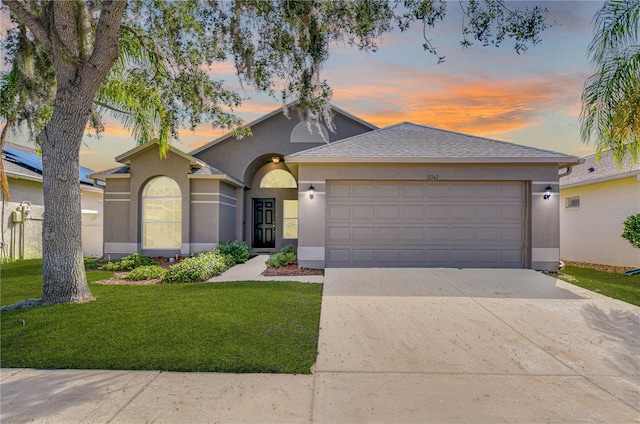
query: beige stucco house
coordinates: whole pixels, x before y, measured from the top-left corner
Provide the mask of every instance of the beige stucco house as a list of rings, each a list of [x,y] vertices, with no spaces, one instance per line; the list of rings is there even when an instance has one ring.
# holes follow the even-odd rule
[[[123,166],[92,175],[105,183],[105,256],[113,258],[137,252],[155,256],[185,255],[213,248],[220,242],[233,239],[246,241],[257,252],[273,252],[290,243],[297,246],[300,267],[503,267],[557,270],[559,254],[558,169],[578,162],[574,156],[407,123],[403,123],[380,129],[334,106],[335,132],[308,128],[296,118],[287,118],[279,109],[249,124],[253,136],[238,141],[228,134],[188,154],[172,147],[164,160],[159,157],[157,144],[142,145],[116,158]],[[554,195],[545,196],[548,186]]]
[[[597,162],[594,154],[583,158],[584,163],[573,167],[572,173],[560,178],[560,240],[561,256],[562,260],[631,267],[640,267],[640,250],[633,247],[622,237],[623,223],[628,216],[640,213],[640,164],[633,165],[629,156],[621,166],[613,161],[611,152],[605,152]]]
[[[2,159],[9,185],[11,200],[6,199],[2,194],[2,208],[0,212],[0,243],[3,259],[27,259],[40,258],[42,254],[42,226],[44,214],[44,206],[41,159],[33,149],[7,141],[2,152]],[[94,171],[81,167],[80,172],[81,205],[82,211],[82,238],[83,256],[88,257],[101,257],[103,252],[103,188],[86,177]]]

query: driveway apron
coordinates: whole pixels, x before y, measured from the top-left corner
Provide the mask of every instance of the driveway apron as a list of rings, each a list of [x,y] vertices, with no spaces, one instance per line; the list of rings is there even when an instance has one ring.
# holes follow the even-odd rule
[[[322,423],[391,422],[640,422],[640,308],[589,292],[532,270],[384,269],[327,269],[325,276],[313,412],[313,421]]]

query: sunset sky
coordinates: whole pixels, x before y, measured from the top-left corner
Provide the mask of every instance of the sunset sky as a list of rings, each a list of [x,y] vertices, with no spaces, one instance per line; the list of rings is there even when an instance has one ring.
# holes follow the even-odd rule
[[[517,56],[511,42],[507,39],[501,47],[475,45],[465,50],[460,46],[462,18],[458,1],[450,2],[446,19],[429,32],[429,36],[446,61],[438,66],[436,57],[422,50],[421,28],[417,26],[410,31],[385,35],[377,52],[365,53],[346,46],[335,46],[322,73],[334,90],[334,105],[380,127],[406,121],[583,156],[593,152],[594,148],[581,143],[579,135],[580,98],[584,81],[592,71],[587,59],[587,48],[593,33],[592,20],[602,1],[573,1],[513,2],[510,6],[541,5],[549,9],[548,20],[554,26],[542,35],[542,43]],[[114,157],[134,147],[136,143],[117,121],[108,120],[105,133],[101,138],[86,137],[81,153],[81,164],[96,170],[117,166]],[[243,95],[246,99],[238,113],[247,123],[279,107],[279,102],[245,88]],[[193,132],[182,130],[180,140],[171,144],[187,153],[224,133],[205,124]],[[228,88],[241,90],[232,65],[216,66],[216,76],[225,81]],[[8,140],[24,142],[26,135],[17,134]]]

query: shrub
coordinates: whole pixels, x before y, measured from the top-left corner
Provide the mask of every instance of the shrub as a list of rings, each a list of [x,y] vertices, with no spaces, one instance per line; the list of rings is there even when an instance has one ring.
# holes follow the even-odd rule
[[[84,265],[86,270],[93,270],[101,268],[101,264],[99,263],[97,259],[91,258],[84,258]]]
[[[235,263],[234,258],[230,255],[226,255],[220,254],[216,251],[202,253],[194,257],[187,258],[176,264],[171,266],[164,276],[163,282],[169,283],[190,282],[194,282],[205,281],[223,272]]]
[[[155,265],[155,261],[149,257],[136,253],[107,263],[103,268],[104,269],[110,271],[120,271],[129,270],[129,271],[141,266],[146,266]]]
[[[637,248],[640,248],[640,214],[628,216],[624,223],[624,229],[622,235],[622,237],[628,241],[631,245]]]
[[[288,265],[293,264],[297,262],[297,256],[295,248],[293,245],[288,245],[283,247],[279,252],[271,256],[266,262],[268,267],[277,268]]]
[[[216,250],[221,254],[225,255],[229,255],[234,258],[234,262],[238,264],[245,263],[249,259],[250,253],[250,248],[246,242],[234,241],[228,241],[226,242],[220,243]]]
[[[134,269],[127,274],[123,277],[128,280],[132,280],[136,281],[139,280],[143,280],[163,278],[166,273],[165,269],[159,266],[155,265],[151,265],[147,266],[141,266]]]

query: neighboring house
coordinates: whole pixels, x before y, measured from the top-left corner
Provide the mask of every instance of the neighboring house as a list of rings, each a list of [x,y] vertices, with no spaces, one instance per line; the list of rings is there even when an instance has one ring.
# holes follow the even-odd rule
[[[2,195],[0,231],[3,259],[25,259],[40,258],[42,254],[42,226],[44,214],[44,206],[41,159],[33,149],[6,141],[2,154],[2,160],[8,180],[11,200],[9,201]],[[85,257],[102,257],[103,233],[103,218],[102,214],[103,188],[96,185],[87,176],[95,171],[81,167],[80,171],[82,219],[82,233],[83,253]]]
[[[186,255],[215,247],[221,240],[244,240],[258,252],[272,252],[288,244],[298,245],[299,267],[503,267],[557,270],[559,255],[558,204],[558,169],[578,162],[574,156],[406,123],[380,129],[334,107],[336,133],[323,130],[325,138],[296,119],[287,119],[279,109],[249,124],[254,136],[241,140],[226,135],[188,154],[171,147],[166,159],[160,159],[156,143],[143,145],[115,158],[125,166],[93,174],[93,178],[105,181],[105,256],[113,258],[137,252],[153,256]],[[548,200],[542,198],[548,185],[554,193]]]
[[[640,249],[635,248],[626,240],[621,237],[623,230],[623,223],[628,216],[640,213],[640,163],[633,165],[628,155],[621,166],[613,161],[611,152],[605,152],[597,162],[594,155],[586,156],[583,163],[574,167],[571,173],[560,178],[560,238],[561,256],[562,260],[619,266],[640,267]]]

